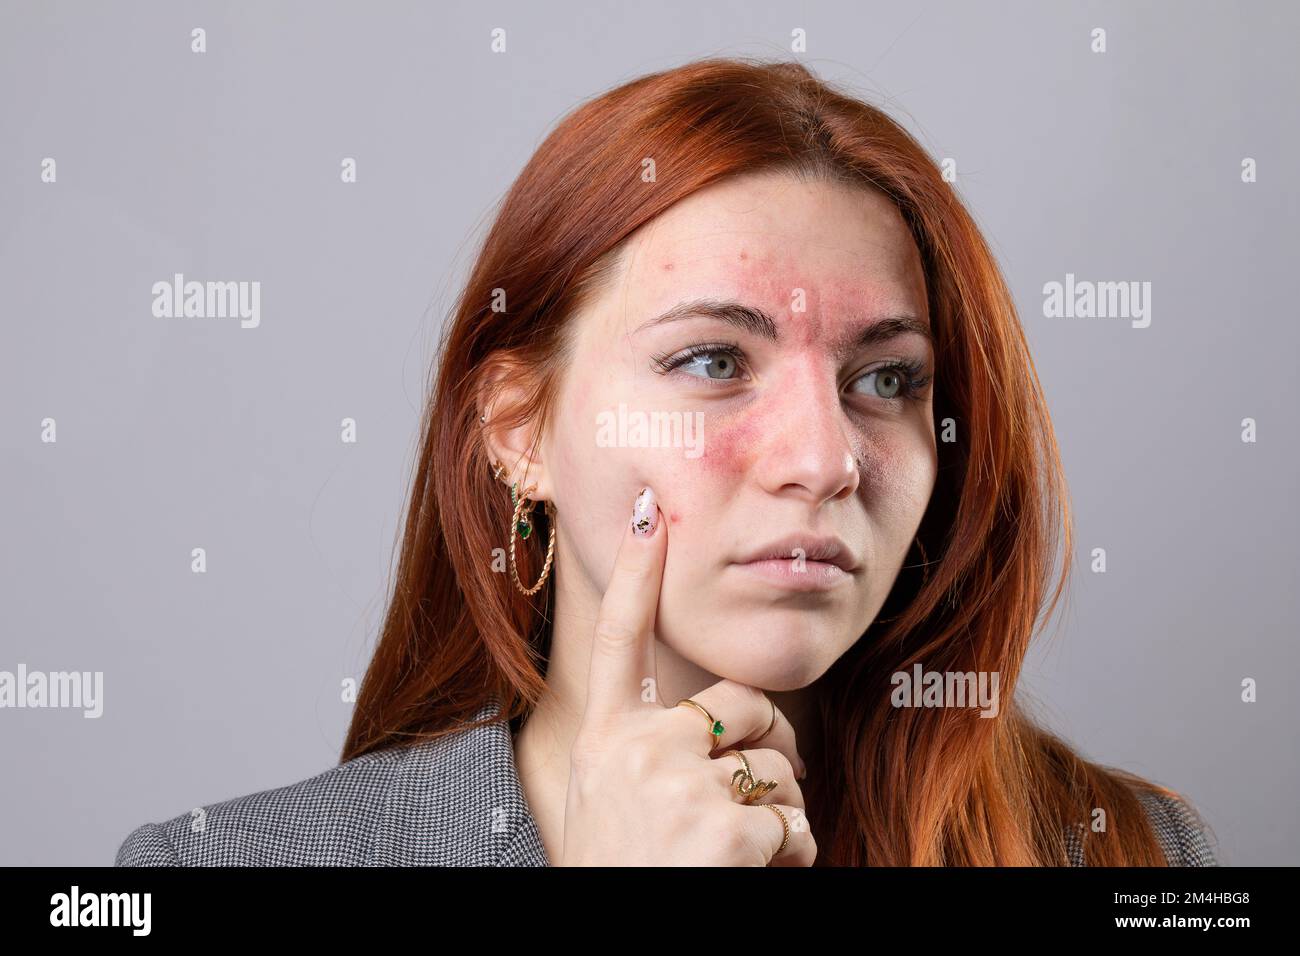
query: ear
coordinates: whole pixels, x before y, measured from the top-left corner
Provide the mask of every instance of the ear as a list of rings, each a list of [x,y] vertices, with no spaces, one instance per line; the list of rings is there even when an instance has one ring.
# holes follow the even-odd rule
[[[503,467],[499,479],[507,489],[517,481],[520,495],[530,486],[537,486],[527,497],[534,501],[554,501],[553,486],[541,452],[542,423],[537,419],[538,385],[534,367],[507,356],[493,356],[485,364],[478,392],[479,415],[487,419],[478,423],[489,465],[498,463]]]

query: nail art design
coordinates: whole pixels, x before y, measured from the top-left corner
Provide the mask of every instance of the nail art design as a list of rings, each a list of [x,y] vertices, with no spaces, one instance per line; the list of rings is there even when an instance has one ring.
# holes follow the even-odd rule
[[[647,487],[641,491],[636,500],[632,517],[633,533],[643,536],[647,536],[653,533],[657,525],[658,519],[658,511],[656,499],[653,490]]]

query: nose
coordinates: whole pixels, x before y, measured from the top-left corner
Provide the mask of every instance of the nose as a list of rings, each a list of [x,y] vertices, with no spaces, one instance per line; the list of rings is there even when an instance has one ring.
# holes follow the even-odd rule
[[[815,505],[831,500],[848,497],[856,492],[860,479],[851,436],[846,430],[842,399],[833,372],[807,369],[800,373],[791,373],[775,393],[765,397],[771,404],[767,418],[770,425],[756,464],[756,473],[764,489],[771,494],[803,497]]]

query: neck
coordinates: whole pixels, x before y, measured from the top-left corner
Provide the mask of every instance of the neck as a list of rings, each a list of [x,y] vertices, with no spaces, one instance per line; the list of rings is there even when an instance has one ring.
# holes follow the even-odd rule
[[[601,597],[591,589],[568,586],[558,561],[552,586],[556,588],[545,692],[514,738],[514,754],[520,782],[549,858],[555,860],[562,855],[565,807],[570,773],[569,756],[585,707],[592,635]],[[656,685],[661,706],[669,707],[716,684],[720,677],[696,666],[656,639]],[[808,688],[767,694],[793,725],[800,750],[812,771],[817,759],[816,718]]]

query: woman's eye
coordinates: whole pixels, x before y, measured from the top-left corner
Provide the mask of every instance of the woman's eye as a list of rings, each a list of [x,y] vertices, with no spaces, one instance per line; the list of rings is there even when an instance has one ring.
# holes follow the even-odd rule
[[[726,352],[711,351],[688,356],[678,367],[697,377],[703,377],[726,380],[735,376],[738,364],[734,355]],[[703,375],[691,370],[703,370]]]
[[[906,388],[902,374],[897,369],[887,368],[871,372],[860,377],[857,381],[874,380],[874,391],[880,398],[891,399],[898,397]]]
[[[918,360],[906,359],[897,361],[867,373],[855,380],[854,385],[865,381],[869,383],[868,388],[875,396],[885,400],[916,400],[921,397],[924,389],[931,381],[930,376],[925,374],[925,364]]]

